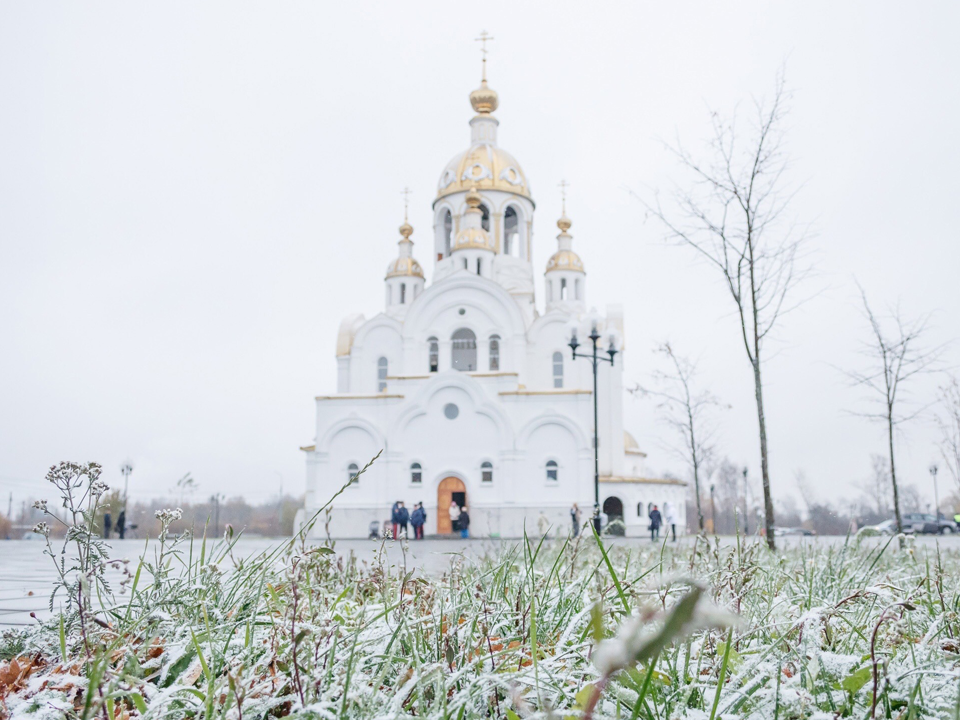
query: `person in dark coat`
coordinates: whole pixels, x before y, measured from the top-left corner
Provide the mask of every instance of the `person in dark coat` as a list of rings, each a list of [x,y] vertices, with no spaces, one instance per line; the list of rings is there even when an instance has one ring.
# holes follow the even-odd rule
[[[572,533],[573,537],[579,536],[580,530],[581,512],[576,503],[574,503],[570,509],[570,513],[572,525]]]
[[[399,504],[397,516],[399,528],[403,536],[406,536],[408,532],[408,524],[410,517],[409,511],[405,506],[402,500]]]
[[[410,522],[413,527],[415,539],[423,539],[423,529],[426,519],[426,514],[421,502],[417,502],[410,518]]]
[[[398,537],[399,513],[399,508],[401,503],[398,501],[393,504],[391,511],[391,517],[390,521],[392,525],[392,536],[395,541]]]
[[[461,538],[469,538],[469,529],[470,519],[467,507],[463,505],[458,520],[458,525],[460,532]]]
[[[109,512],[105,512],[103,522],[103,535],[104,539],[109,539],[112,526],[111,514]]]
[[[659,530],[662,523],[662,515],[655,504],[649,515],[650,522],[651,540],[656,541],[659,536]]]
[[[117,520],[116,529],[119,539],[123,540],[125,536],[125,510],[122,509],[119,514]]]

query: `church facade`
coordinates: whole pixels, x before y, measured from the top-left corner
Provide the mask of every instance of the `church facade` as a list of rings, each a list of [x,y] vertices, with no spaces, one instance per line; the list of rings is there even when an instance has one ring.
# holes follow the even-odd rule
[[[545,267],[545,299],[541,311],[535,298],[532,256],[535,205],[527,175],[516,160],[498,145],[497,93],[488,86],[485,75],[480,87],[472,92],[471,144],[443,167],[433,204],[432,281],[427,285],[422,265],[414,258],[411,225],[405,220],[399,231],[398,252],[384,273],[384,310],[369,319],[357,313],[342,320],[337,339],[337,391],[316,398],[316,431],[313,443],[304,447],[307,477],[305,513],[308,518],[347,482],[351,484],[333,501],[329,529],[334,537],[365,537],[370,524],[388,520],[393,502],[422,503],[427,513],[426,535],[450,533],[449,505],[453,502],[469,508],[472,536],[517,537],[537,533],[545,518],[555,529],[569,530],[571,505],[577,502],[586,524],[594,508],[594,380],[591,360],[572,357],[568,342],[575,333],[586,350],[593,328],[601,334],[600,354],[616,349],[615,363],[600,363],[597,385],[599,504],[614,528],[622,527],[629,536],[647,533],[649,507],[670,505],[684,528],[684,482],[646,478],[643,453],[623,425],[623,319],[620,305],[608,306],[604,315],[587,309],[587,270],[575,250],[565,209],[558,223],[557,248]],[[359,478],[353,476],[379,452],[381,456]]]

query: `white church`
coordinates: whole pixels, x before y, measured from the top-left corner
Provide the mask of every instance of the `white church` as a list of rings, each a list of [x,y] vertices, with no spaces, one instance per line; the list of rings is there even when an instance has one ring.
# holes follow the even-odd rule
[[[372,317],[356,314],[343,318],[337,338],[337,391],[316,398],[316,435],[304,448],[307,473],[305,515],[309,518],[348,481],[354,480],[333,503],[329,530],[334,537],[363,537],[372,523],[387,520],[395,501],[422,502],[427,514],[426,535],[450,533],[450,502],[469,507],[472,537],[518,537],[537,533],[545,517],[557,533],[570,531],[570,507],[577,502],[586,525],[597,500],[612,529],[633,536],[647,533],[649,507],[671,505],[678,519],[678,532],[685,527],[685,482],[648,478],[644,472],[644,454],[623,424],[623,317],[620,305],[607,306],[605,316],[588,310],[586,267],[574,248],[566,211],[558,221],[557,248],[544,269],[546,301],[540,306],[535,295],[532,256],[535,205],[527,175],[515,158],[498,145],[497,93],[487,85],[485,71],[480,87],[471,93],[470,145],[442,168],[433,205],[433,280],[427,284],[423,267],[414,257],[413,229],[406,220],[399,228],[398,255],[386,266],[383,310]],[[582,352],[592,352],[591,330],[600,332],[599,355],[618,350],[613,362],[600,362],[597,380],[597,467],[600,479],[595,488],[593,364],[589,358],[573,358],[569,343],[575,332]],[[379,459],[360,477],[353,476],[381,451]]]

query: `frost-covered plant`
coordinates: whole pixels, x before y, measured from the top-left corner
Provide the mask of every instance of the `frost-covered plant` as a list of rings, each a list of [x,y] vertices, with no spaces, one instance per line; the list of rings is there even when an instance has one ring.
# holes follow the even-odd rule
[[[111,593],[104,574],[109,562],[108,547],[98,535],[96,518],[108,486],[100,480],[101,466],[96,463],[63,462],[50,468],[45,478],[57,489],[65,512],[63,518],[49,509],[47,499],[34,502],[34,507],[56,522],[64,526],[66,530],[61,547],[55,551],[50,535],[50,525],[44,521],[34,527],[33,531],[46,539],[46,553],[55,565],[58,579],[49,600],[51,611],[57,595],[61,590],[65,592],[67,605],[82,616],[91,612],[93,594],[100,596]]]

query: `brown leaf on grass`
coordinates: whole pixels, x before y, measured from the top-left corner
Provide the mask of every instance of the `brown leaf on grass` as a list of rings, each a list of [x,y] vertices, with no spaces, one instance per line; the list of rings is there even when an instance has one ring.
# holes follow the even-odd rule
[[[199,661],[195,661],[186,671],[181,678],[183,684],[189,687],[194,685],[202,673],[202,668]]]

